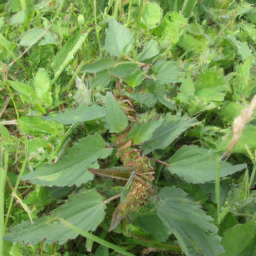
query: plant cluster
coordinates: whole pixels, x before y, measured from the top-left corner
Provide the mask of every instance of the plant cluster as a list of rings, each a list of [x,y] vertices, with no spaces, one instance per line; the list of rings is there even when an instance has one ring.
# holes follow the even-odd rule
[[[253,113],[256,107],[256,50],[256,8],[253,1],[203,0],[167,0],[163,1],[129,0],[72,0],[10,0],[0,2],[0,68],[3,80],[0,84],[0,149],[0,255],[88,255],[92,256],[125,255],[199,255],[213,256],[256,255],[256,194],[254,189],[256,182],[256,123]]]

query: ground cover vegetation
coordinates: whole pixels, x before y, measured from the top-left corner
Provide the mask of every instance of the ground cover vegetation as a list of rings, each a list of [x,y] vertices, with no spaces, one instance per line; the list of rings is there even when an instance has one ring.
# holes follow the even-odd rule
[[[203,0],[168,0],[164,1],[128,0],[72,0],[10,0],[0,2],[0,67],[2,79],[0,85],[0,149],[0,255],[78,255],[102,256],[113,255],[178,255],[235,256],[256,255],[256,191],[256,123],[253,113],[256,106],[256,60],[255,56],[256,36],[256,12],[255,1]]]

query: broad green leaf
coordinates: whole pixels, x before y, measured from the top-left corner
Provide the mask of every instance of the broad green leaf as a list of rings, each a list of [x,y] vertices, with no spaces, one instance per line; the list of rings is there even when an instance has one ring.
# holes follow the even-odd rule
[[[224,72],[222,68],[217,68],[216,66],[206,70],[197,76],[196,90],[207,88],[212,90],[216,92],[225,92],[230,91],[230,87],[226,81],[225,82]]]
[[[39,69],[35,75],[33,83],[35,92],[39,99],[48,106],[51,106],[52,102],[51,91],[51,87],[49,77],[47,71],[44,69]]]
[[[224,101],[225,94],[220,92],[217,92],[211,89],[207,88],[204,88],[197,90],[195,93],[196,96],[201,98],[202,99],[210,101]]]
[[[128,93],[125,94],[130,98],[134,100],[140,104],[142,104],[149,108],[153,108],[157,102],[157,98],[155,94],[151,93],[135,93],[135,92],[130,94]]]
[[[171,110],[175,110],[176,108],[173,102],[174,101],[172,101],[169,99],[165,97],[165,95],[159,93],[155,94],[155,95],[157,99],[161,104],[165,106]]]
[[[168,146],[183,132],[190,127],[199,123],[197,121],[195,118],[188,120],[187,116],[183,116],[178,120],[169,120],[162,123],[160,127],[156,129],[153,133],[153,135],[145,144],[140,147],[144,149],[143,154],[145,155],[155,150],[156,149],[164,149]]]
[[[16,13],[10,18],[9,23],[10,24],[20,24],[24,22],[25,18],[25,12],[26,11],[22,10]]]
[[[165,242],[168,237],[169,236],[165,227],[163,223],[159,217],[155,214],[149,214],[135,220],[134,224],[142,229],[146,232],[152,234],[153,237],[160,242]]]
[[[145,78],[145,74],[143,73],[146,73],[142,70],[138,70],[133,73],[128,75],[124,78],[124,82],[128,84],[130,87],[134,88],[142,83],[143,79]]]
[[[128,75],[133,73],[133,72],[137,71],[139,66],[137,64],[130,62],[125,62],[127,63],[122,63],[112,68],[111,71],[112,74],[118,77],[124,77]]]
[[[29,46],[34,43],[34,41],[44,33],[45,29],[41,28],[35,28],[28,30],[26,33],[21,36],[21,39],[19,44],[23,46]],[[47,31],[44,35],[39,44],[40,45],[53,44],[57,44],[57,40],[53,33],[49,31]]]
[[[161,117],[158,121],[151,120],[142,124],[134,124],[127,137],[127,139],[131,139],[132,140],[134,145],[139,144],[140,144],[151,138],[154,131],[163,123],[163,119]]]
[[[153,34],[155,34],[161,37],[159,41],[160,45],[164,46],[166,48],[170,46],[170,44],[177,44],[183,31],[187,24],[187,19],[183,17],[181,13],[175,12],[171,12],[173,13],[167,13],[158,27],[157,27],[153,30]]]
[[[241,42],[237,40],[234,36],[233,36],[229,38],[231,42],[232,42],[236,49],[238,53],[241,57],[244,60],[251,56],[252,54],[252,52],[248,46],[249,45],[245,42]]]
[[[122,131],[128,126],[128,122],[127,118],[125,114],[118,103],[116,102],[114,96],[111,94],[113,93],[108,92],[106,98],[106,118],[108,123],[109,131],[113,133],[118,133]]]
[[[216,226],[212,223],[213,221],[212,217],[206,215],[204,211],[200,209],[199,205],[187,197],[187,194],[183,191],[174,187],[164,187],[159,193],[157,203],[156,201],[157,214],[162,221],[169,234],[174,234],[178,241],[184,253],[188,256],[199,255],[212,256],[216,256],[225,251],[220,244],[221,238],[217,234],[218,230]]]
[[[114,64],[114,60],[110,58],[105,58],[98,60],[91,64],[87,65],[86,65],[82,68],[81,72],[86,72],[93,73],[101,71],[107,69],[112,68],[110,67]]]
[[[171,83],[181,82],[183,79],[184,74],[178,66],[176,62],[172,61],[167,61],[159,60],[154,64],[152,68],[153,72],[155,75],[157,80],[164,84]]]
[[[65,155],[55,164],[50,164],[39,167],[36,171],[23,175],[22,178],[24,180],[29,180],[33,183],[37,183],[43,186],[71,186],[75,185],[79,187],[80,185],[89,181],[93,179],[94,175],[87,170],[90,168],[98,169],[97,159],[99,158],[103,159],[109,156],[112,152],[112,148],[106,148],[105,142],[99,134],[97,134],[92,136],[88,136],[82,139],[71,148],[67,150]]]
[[[5,236],[4,239],[11,242],[29,244],[33,245],[43,241],[47,244],[58,242],[59,244],[63,244],[69,240],[74,239],[78,236],[77,232],[60,223],[56,218],[62,218],[83,230],[84,231],[94,231],[103,220],[105,216],[105,212],[104,211],[106,207],[103,203],[103,197],[94,190],[88,190],[76,194],[70,195],[68,200],[51,214],[51,216],[46,216],[35,220],[32,226],[28,220],[11,228],[10,233]]]
[[[84,122],[93,120],[104,117],[106,114],[106,109],[97,105],[89,106],[91,107],[84,105],[80,105],[78,108],[69,110],[63,113],[47,116],[41,117],[45,120],[50,121],[55,121],[59,122],[63,124],[74,124],[78,122]]]
[[[107,86],[110,82],[111,81],[110,72],[107,70],[104,71],[98,72],[96,76],[92,78],[91,83],[91,88],[98,87],[103,87]]]
[[[142,14],[140,24],[141,22],[142,27],[146,28],[147,29],[151,29],[157,27],[161,20],[163,12],[159,5],[156,3],[152,3],[148,2],[145,6]]]
[[[105,46],[105,50],[111,54],[117,57],[121,57],[127,55],[128,55],[131,50],[134,41],[132,33],[123,25],[113,19],[112,18],[109,22],[108,30],[106,32]]]
[[[141,61],[139,62],[150,59],[158,55],[159,53],[158,45],[157,41],[156,41],[152,39],[153,40],[148,41],[144,48],[143,49],[143,50],[138,57],[138,61]]]
[[[221,244],[223,245],[225,252],[221,254],[218,255],[220,256],[232,256],[236,255],[239,256],[252,255],[256,255],[256,231],[255,233],[256,227],[256,221],[252,220],[242,225],[238,225],[229,230],[224,233],[224,236]]]
[[[192,146],[184,146],[177,151],[171,158],[168,169],[171,173],[175,173],[186,181],[190,183],[203,183],[215,180],[217,164],[216,155],[211,152],[211,151],[191,145]],[[221,160],[220,165],[220,177],[224,177],[226,176],[242,170],[246,168],[246,164],[232,165],[229,163]]]
[[[78,32],[76,34],[69,38],[69,39],[63,47],[59,50],[57,54],[54,58],[51,64],[51,66],[54,72],[54,80],[56,80],[65,68],[69,62],[73,59],[75,53],[80,49],[88,34],[82,35]]]
[[[18,119],[18,126],[21,131],[25,133],[25,134],[38,136],[43,135],[50,135],[61,136],[64,132],[63,125],[54,123],[55,122],[49,121],[45,121],[42,117],[38,116],[22,116],[22,117]]]

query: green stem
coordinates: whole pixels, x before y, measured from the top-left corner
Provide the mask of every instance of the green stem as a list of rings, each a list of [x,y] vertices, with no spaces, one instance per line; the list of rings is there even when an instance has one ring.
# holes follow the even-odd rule
[[[17,107],[14,99],[12,91],[8,83],[5,83],[8,90],[10,94],[10,96],[12,100],[15,110],[17,118],[18,119],[19,119],[19,115]]]
[[[217,157],[216,166],[216,170],[215,187],[215,194],[217,206],[217,221],[219,225],[220,221],[220,160],[218,155]]]
[[[26,165],[27,161],[27,141],[25,141],[25,158],[23,163],[22,166],[21,170],[17,178],[16,183],[14,189],[14,191],[13,192],[17,194],[17,192],[21,178],[25,170]],[[5,228],[4,226],[5,230],[6,230],[8,222],[11,212],[13,204],[14,198],[13,196],[10,201],[6,217],[5,222]]]
[[[124,255],[130,256],[134,256],[135,255],[126,251],[120,247],[113,244],[98,237],[90,233],[80,229],[77,227],[68,222],[63,219],[59,218],[56,218],[59,220],[65,225],[67,226],[79,234],[83,236],[88,239],[92,239],[91,240],[100,244],[104,246],[112,249]]]
[[[253,186],[255,182],[256,170],[256,161],[253,166],[253,168],[250,179],[249,185],[249,189]]]
[[[97,21],[97,9],[96,0],[93,0],[94,12],[95,26],[95,30],[98,43],[99,47],[99,51],[101,48],[101,46],[100,41],[98,28]]]
[[[81,62],[74,73],[71,79],[67,85],[63,90],[62,93],[63,91],[63,93],[67,91],[68,92],[69,92],[77,76],[78,75],[85,64],[86,63],[84,60],[82,61]]]
[[[0,156],[1,160],[2,160],[0,164],[0,255],[4,255],[4,243],[2,237],[3,237],[5,233],[4,218],[4,214],[5,196],[5,189],[6,181],[8,166],[8,151],[4,151],[3,156]],[[3,149],[1,146],[0,150],[3,151]]]

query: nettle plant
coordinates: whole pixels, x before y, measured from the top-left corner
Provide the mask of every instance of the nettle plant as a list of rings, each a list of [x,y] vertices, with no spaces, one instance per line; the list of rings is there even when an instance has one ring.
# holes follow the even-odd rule
[[[80,235],[86,238],[86,249],[90,252],[93,242],[100,244],[95,255],[108,255],[108,247],[123,255],[145,254],[163,250],[192,255],[238,255],[237,252],[250,253],[255,250],[254,241],[256,224],[254,220],[255,198],[250,189],[255,185],[255,164],[251,175],[240,153],[248,155],[254,164],[256,143],[252,138],[256,131],[254,123],[250,122],[255,105],[254,100],[247,108],[254,91],[255,68],[254,45],[256,30],[253,24],[255,9],[248,3],[233,3],[229,6],[227,1],[175,1],[160,5],[156,2],[141,1],[137,3],[130,1],[126,3],[117,3],[113,8],[113,16],[107,16],[109,9],[86,24],[82,15],[77,14],[76,4],[69,7],[68,14],[74,29],[70,32],[63,21],[58,20],[63,3],[58,8],[52,22],[44,18],[44,29],[35,27],[23,33],[17,46],[36,47],[26,58],[36,69],[23,66],[22,60],[12,53],[15,46],[2,35],[1,47],[10,50],[1,59],[15,58],[16,62],[11,62],[9,68],[15,64],[26,71],[27,77],[16,74],[8,79],[8,65],[3,63],[6,74],[4,85],[10,93],[17,116],[17,124],[24,143],[22,165],[13,194],[30,218],[11,227],[3,238],[7,241],[33,245],[41,243],[62,245]],[[5,127],[1,126],[2,146],[6,152],[13,150],[14,140]],[[23,199],[16,193],[21,178],[23,182],[35,184],[34,190]],[[27,22],[26,11],[22,10],[11,18],[11,24]],[[46,13],[56,11],[52,6],[33,7],[42,20],[40,9]],[[128,10],[127,16],[122,16],[122,24],[117,21],[120,6]],[[2,154],[2,169],[7,169],[7,154]],[[57,45],[60,33],[62,37],[57,55],[51,45]],[[114,243],[103,235],[108,231],[112,233]],[[19,114],[18,107],[30,106],[23,114]],[[225,161],[233,151],[238,157],[232,157],[230,162]],[[249,238],[241,245],[241,235]],[[95,49],[99,49],[100,53],[95,61]],[[6,224],[12,213],[8,209]],[[70,90],[75,82],[76,90]],[[78,17],[79,26],[74,21]],[[240,226],[236,217],[240,216]],[[232,135],[232,126],[236,119]],[[89,25],[94,21],[95,27]],[[18,92],[14,96],[12,90]]]

